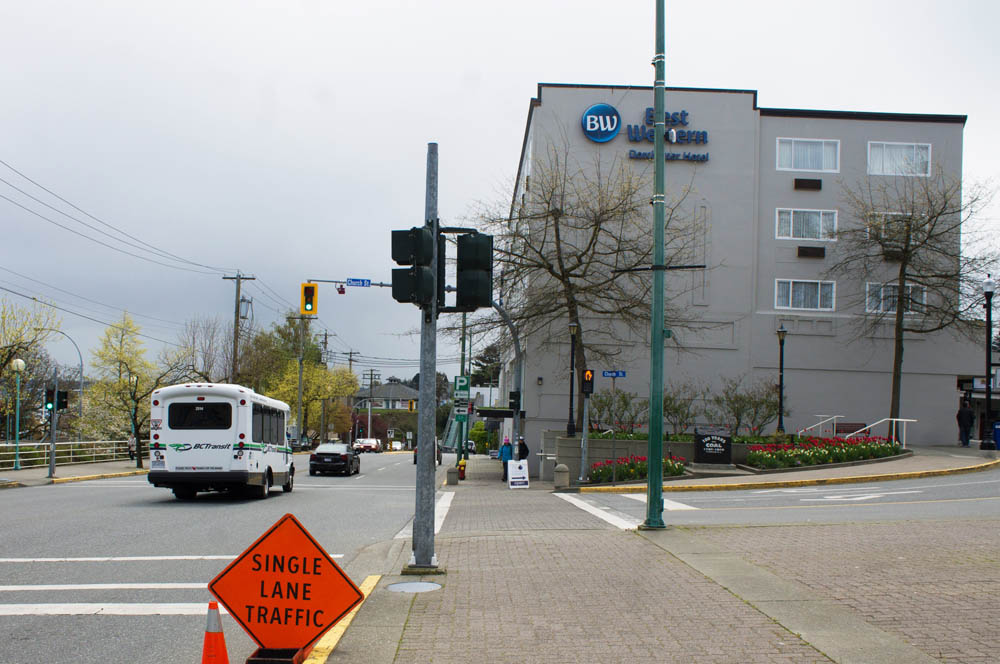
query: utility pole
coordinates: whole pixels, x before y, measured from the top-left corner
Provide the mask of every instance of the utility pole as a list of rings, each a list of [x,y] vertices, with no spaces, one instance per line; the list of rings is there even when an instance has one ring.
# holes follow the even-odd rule
[[[53,399],[52,408],[49,413],[50,421],[50,444],[49,467],[48,478],[55,478],[57,433],[58,423],[58,396],[59,392],[58,367],[56,367],[53,374],[54,382]]]
[[[368,380],[369,384],[368,415],[368,421],[366,435],[367,438],[372,438],[372,402],[374,398],[373,388],[375,379],[380,379],[380,373],[375,372],[372,368],[364,372],[364,378]]]
[[[664,369],[663,365],[664,319],[665,250],[664,246],[665,200],[665,156],[664,152],[665,110],[665,0],[657,0],[655,16],[654,91],[654,192],[652,202],[654,210],[653,282],[651,312],[651,342],[648,441],[647,516],[640,529],[664,529],[662,491],[662,425]]]
[[[321,411],[321,425],[320,430],[321,432],[320,443],[325,443],[327,440],[327,398],[325,395],[321,401],[322,408]],[[324,364],[327,362],[328,342],[329,333],[325,330],[323,340],[323,360]]]
[[[347,353],[349,360],[349,372],[350,370],[353,374],[353,355],[356,354],[360,354],[356,351],[351,350],[347,352]]]
[[[238,361],[238,349],[240,318],[241,284],[241,280],[255,280],[255,277],[242,275],[238,270],[235,276],[222,276],[224,280],[235,280],[235,304],[232,359],[230,381],[233,385],[237,383]]]

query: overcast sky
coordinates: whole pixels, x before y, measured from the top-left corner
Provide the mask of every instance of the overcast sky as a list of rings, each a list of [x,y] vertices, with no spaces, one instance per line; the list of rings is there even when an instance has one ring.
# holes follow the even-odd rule
[[[344,0],[176,0],[156,3],[138,0],[0,2],[0,179],[0,229],[0,286],[102,321],[114,321],[126,308],[151,338],[173,342],[185,320],[214,314],[232,323],[235,270],[258,277],[247,285],[257,323],[267,326],[298,301],[299,283],[309,278],[390,280],[389,231],[423,223],[426,143],[440,144],[439,214],[444,223],[457,224],[482,200],[503,200],[516,171],[529,104],[539,82],[649,86],[653,83],[654,1],[560,0],[348,2]],[[756,89],[760,106],[864,111],[966,114],[964,176],[978,180],[997,178],[997,141],[998,3],[983,1],[756,2],[667,2],[667,86]],[[334,351],[361,353],[355,368],[408,379],[418,371],[418,310],[394,302],[387,288],[349,288],[344,296],[325,285],[319,292],[319,318]],[[105,325],[62,311],[63,329],[82,347],[87,364]],[[62,337],[48,347],[57,361],[76,366],[77,351]],[[441,344],[438,367],[451,377],[457,372],[456,349]],[[129,253],[197,271],[162,266],[104,247],[75,233],[81,233]],[[86,216],[26,181],[5,163],[100,221]],[[10,184],[92,225],[91,229],[31,199]],[[153,256],[149,246],[208,268]],[[0,291],[10,301],[25,306],[23,297]],[[152,356],[162,344],[147,338]]]

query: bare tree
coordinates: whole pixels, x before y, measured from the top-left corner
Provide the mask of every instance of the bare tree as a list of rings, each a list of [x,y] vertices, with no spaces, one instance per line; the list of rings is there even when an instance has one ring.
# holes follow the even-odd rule
[[[893,343],[892,381],[889,417],[900,417],[901,380],[905,333],[934,333],[947,329],[970,335],[982,328],[976,321],[983,300],[978,288],[986,273],[996,270],[997,254],[983,245],[983,234],[975,222],[977,213],[990,201],[993,192],[984,185],[973,185],[963,190],[962,181],[936,168],[936,174],[928,177],[900,176],[870,176],[845,189],[846,208],[852,218],[837,231],[836,260],[829,272],[862,284],[842,299],[845,305],[861,307],[865,315],[859,318],[859,337],[877,335],[880,329],[891,324]]]
[[[564,142],[562,147],[552,146],[531,164],[532,173],[525,177],[511,208],[503,213],[483,214],[480,222],[494,237],[495,273],[506,310],[524,337],[546,332],[552,324],[560,325],[560,338],[566,338],[562,326],[567,322],[578,324],[575,364],[578,384],[588,364],[588,355],[607,360],[621,352],[622,343],[646,335],[649,325],[653,232],[650,209],[650,168],[643,162],[641,171],[620,157],[608,162],[596,156],[591,163],[581,164]],[[668,199],[665,227],[667,266],[690,260],[696,244],[696,234],[691,232],[691,215],[684,207],[692,189],[690,183]],[[502,327],[495,317],[478,320],[480,324]],[[668,306],[667,316],[677,318],[675,309]]]

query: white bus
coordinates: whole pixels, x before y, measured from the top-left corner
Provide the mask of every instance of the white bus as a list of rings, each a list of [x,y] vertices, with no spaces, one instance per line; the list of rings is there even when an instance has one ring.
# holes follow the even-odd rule
[[[295,471],[292,451],[286,439],[285,428],[290,407],[283,402],[257,394],[252,389],[233,384],[189,383],[161,388],[151,394],[150,429],[150,469],[148,480],[153,486],[170,488],[178,499],[191,499],[200,491],[247,490],[255,497],[267,498],[271,486],[280,485],[286,493],[292,491]]]

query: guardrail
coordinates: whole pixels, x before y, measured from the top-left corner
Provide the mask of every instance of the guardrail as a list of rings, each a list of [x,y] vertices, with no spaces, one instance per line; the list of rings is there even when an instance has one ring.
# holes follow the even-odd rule
[[[895,418],[884,418],[872,424],[849,434],[845,435],[846,439],[866,431],[871,431],[872,428],[880,424],[887,422],[889,423],[889,431],[888,438],[901,440],[902,446],[905,450],[906,446],[906,424],[912,422],[919,422],[915,419]],[[899,423],[902,423],[902,438],[898,437],[899,429]]]
[[[128,447],[127,440],[114,440],[112,441],[64,441],[56,443],[55,461],[57,465],[92,463],[128,459]],[[10,441],[0,443],[0,470],[13,470],[16,450],[21,468],[44,466],[48,466],[51,444],[47,441],[22,441],[17,445]],[[146,444],[142,448],[147,449]]]

